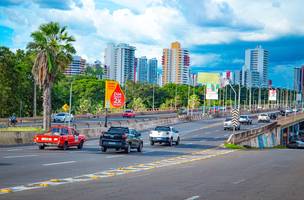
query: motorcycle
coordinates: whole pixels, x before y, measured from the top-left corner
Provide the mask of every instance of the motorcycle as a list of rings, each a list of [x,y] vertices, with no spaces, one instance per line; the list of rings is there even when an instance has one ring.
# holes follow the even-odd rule
[[[14,126],[12,127],[16,126],[17,122],[17,119],[14,117],[10,117],[8,120],[8,125],[9,127]]]

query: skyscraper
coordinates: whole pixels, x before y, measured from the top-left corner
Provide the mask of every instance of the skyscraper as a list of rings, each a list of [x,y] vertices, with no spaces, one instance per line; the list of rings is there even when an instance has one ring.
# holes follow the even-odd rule
[[[268,51],[264,49],[260,46],[258,46],[254,49],[247,49],[245,52],[245,64],[242,71],[243,71],[243,84],[247,84],[245,85],[253,88],[256,83],[262,87],[268,87]],[[251,79],[250,81],[246,81],[246,74],[249,79]],[[257,71],[259,76],[258,80],[256,80],[256,74],[257,76]]]
[[[157,68],[158,62],[156,58],[151,58],[153,59],[149,59],[148,64],[148,82],[152,84],[156,84],[157,82]]]
[[[108,44],[105,50],[105,67],[107,70],[107,78],[118,81],[119,83],[123,85],[127,80],[131,80],[134,81],[135,79],[135,74],[134,70],[135,62],[135,47],[131,46],[127,44],[122,43],[117,45],[112,44]]]
[[[298,93],[302,94],[303,97],[304,93],[304,64],[302,67],[298,67],[294,68],[294,88],[297,92]]]
[[[147,83],[148,81],[148,64],[147,59],[144,55],[143,57],[138,58],[137,69],[137,81],[143,83]]]
[[[165,48],[167,49],[163,49],[162,63],[163,77],[163,84],[171,83],[184,84],[189,84],[189,69],[190,61],[189,54],[188,50],[184,49],[182,49],[180,43],[178,42],[175,42],[171,43],[171,49]]]
[[[83,73],[85,68],[86,62],[87,61],[79,56],[73,56],[73,58],[72,62],[65,71],[64,74],[67,75],[78,75]]]

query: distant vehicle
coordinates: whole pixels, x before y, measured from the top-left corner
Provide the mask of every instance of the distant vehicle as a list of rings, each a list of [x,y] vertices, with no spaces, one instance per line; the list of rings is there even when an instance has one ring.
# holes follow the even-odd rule
[[[74,121],[74,116],[71,114],[62,112],[62,113],[53,114],[52,117],[53,122],[70,122]]]
[[[56,126],[51,126],[50,130],[47,132],[43,134],[37,134],[34,138],[34,143],[36,143],[39,147],[39,149],[44,149],[45,147],[52,146],[56,146],[65,150],[72,146],[77,146],[78,149],[82,149],[83,145],[86,140],[86,137],[78,132],[73,128],[66,126],[58,125],[54,125]]]
[[[269,113],[269,118],[272,120],[276,120],[278,116],[278,113]]]
[[[156,143],[161,143],[159,144],[165,143],[172,147],[173,143],[173,142],[177,145],[181,144],[180,143],[180,139],[179,132],[174,128],[170,126],[158,126],[153,130],[149,133],[150,144],[153,145]]]
[[[178,110],[178,114],[181,115],[187,114],[187,109],[185,108],[181,108]]]
[[[298,108],[294,108],[293,107],[292,112],[298,112],[300,110]]]
[[[130,109],[131,110],[125,110],[122,115],[123,119],[124,117],[128,118],[132,118],[130,117],[135,118],[135,112],[134,111]]]
[[[246,125],[252,124],[252,119],[247,115],[241,115],[239,121],[241,124],[248,124]]]
[[[233,118],[229,117],[225,119],[224,124],[224,130],[233,130],[234,128],[234,127],[232,123],[232,119]],[[237,127],[236,125],[235,130],[240,130],[240,122],[238,122]]]
[[[302,138],[298,135],[290,137],[289,142],[287,145],[288,148],[304,148],[304,139]]]
[[[266,123],[270,122],[270,118],[268,114],[264,113],[260,114],[258,116],[258,120],[259,124],[261,122],[268,122]]]
[[[288,114],[285,109],[281,109],[283,110],[280,110],[280,115],[283,116],[287,116]]]
[[[143,141],[140,133],[133,129],[129,129],[128,127],[110,127],[107,132],[104,132],[100,137],[99,144],[101,147],[103,152],[106,152],[108,148],[109,149],[116,149],[116,151],[123,150],[126,152],[124,153],[130,153],[131,149],[137,149],[138,152],[142,152],[143,146]]]

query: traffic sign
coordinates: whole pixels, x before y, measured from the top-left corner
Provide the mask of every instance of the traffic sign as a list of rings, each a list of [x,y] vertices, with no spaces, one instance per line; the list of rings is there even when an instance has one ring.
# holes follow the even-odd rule
[[[237,109],[232,109],[231,113],[232,115],[232,124],[235,128],[236,127],[239,125],[239,110]]]
[[[69,109],[69,105],[68,104],[64,104],[62,107],[62,108],[66,113]]]

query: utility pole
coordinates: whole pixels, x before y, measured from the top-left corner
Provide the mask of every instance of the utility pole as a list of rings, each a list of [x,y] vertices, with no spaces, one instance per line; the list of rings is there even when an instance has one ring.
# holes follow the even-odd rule
[[[177,98],[176,100],[177,96],[177,83],[175,86],[175,111],[177,108]]]
[[[258,110],[261,106],[261,83],[259,86],[258,102]]]
[[[241,100],[241,87],[239,82],[238,87],[239,85],[238,99],[238,108],[240,111],[241,102],[240,104]]]
[[[33,103],[33,117],[36,117],[37,115],[37,108],[36,110],[37,106],[37,99],[36,101],[37,98],[36,97],[37,93],[36,95],[37,88],[35,80],[34,81],[34,88]]]
[[[252,102],[252,96],[251,98],[252,93],[251,95],[252,89],[250,85],[249,92],[249,110],[251,113],[251,102],[252,104],[251,100]]]
[[[70,117],[68,125],[70,127],[71,118],[71,114],[72,100],[72,83],[74,82],[71,82],[70,91],[69,106],[69,119]]]
[[[189,115],[189,108],[190,110],[189,102],[190,98],[189,100],[190,96],[190,82],[188,85],[188,98],[187,111],[187,115]]]

